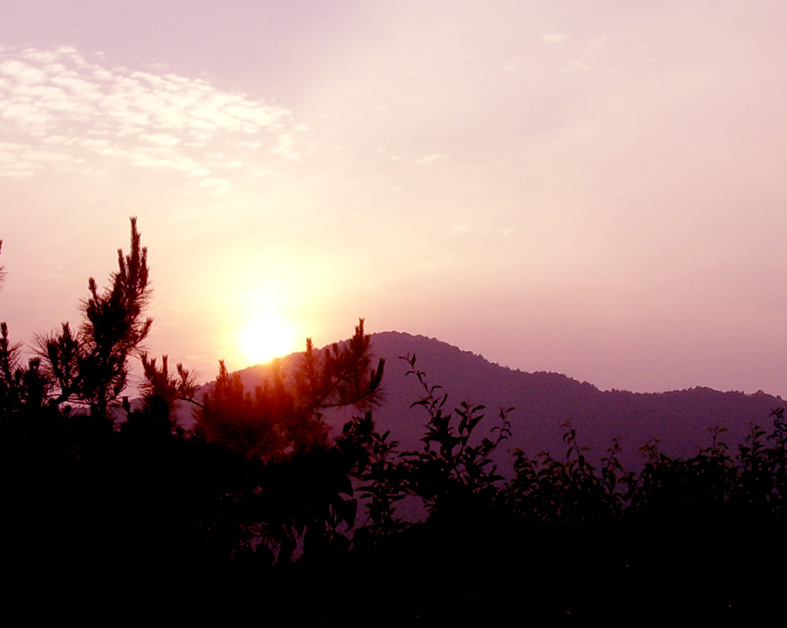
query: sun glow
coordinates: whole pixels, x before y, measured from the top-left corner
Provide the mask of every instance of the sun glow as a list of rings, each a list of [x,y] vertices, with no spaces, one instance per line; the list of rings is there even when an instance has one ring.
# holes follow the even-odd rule
[[[296,351],[296,336],[294,327],[288,323],[273,316],[259,316],[249,323],[241,332],[239,340],[244,354],[253,364],[268,362],[277,357],[281,357]]]

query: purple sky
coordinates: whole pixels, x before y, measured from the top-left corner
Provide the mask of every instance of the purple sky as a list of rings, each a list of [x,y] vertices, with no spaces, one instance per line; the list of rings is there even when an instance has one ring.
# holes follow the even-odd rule
[[[701,386],[787,395],[787,256],[783,253],[787,228],[787,3],[776,1],[553,2],[293,1],[0,1],[0,234],[7,277],[0,296],[0,314],[17,342],[27,343],[66,320],[77,322],[89,275],[103,281],[114,268],[117,247],[128,248],[129,216],[136,215],[150,258],[155,324],[147,347],[212,378],[222,357],[231,369],[249,365],[242,338],[249,326],[292,326],[297,350],[308,335],[319,345],[349,336],[361,316],[370,331],[397,330],[434,336],[514,369],[558,371],[605,388],[656,391]]]

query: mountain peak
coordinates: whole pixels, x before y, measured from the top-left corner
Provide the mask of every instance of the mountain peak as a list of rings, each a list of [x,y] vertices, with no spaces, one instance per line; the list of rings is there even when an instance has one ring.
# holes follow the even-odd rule
[[[769,427],[772,410],[783,405],[782,399],[760,391],[752,396],[737,392],[722,392],[704,387],[660,393],[637,393],[620,390],[602,391],[590,383],[578,381],[560,373],[540,371],[526,372],[491,363],[483,357],[435,338],[396,331],[386,331],[371,334],[372,355],[386,360],[383,382],[384,403],[373,412],[379,431],[390,430],[394,439],[407,449],[421,449],[424,426],[428,418],[423,408],[414,405],[428,394],[416,377],[407,374],[412,368],[406,357],[416,356],[415,369],[421,372],[428,386],[439,386],[440,393],[447,395],[446,413],[464,403],[485,406],[486,420],[479,425],[478,433],[490,431],[496,424],[500,408],[513,408],[507,416],[511,423],[512,436],[498,451],[500,470],[510,469],[512,449],[519,448],[532,457],[543,450],[561,458],[565,450],[563,438],[568,422],[576,431],[580,445],[590,447],[589,459],[599,461],[615,439],[621,444],[623,462],[635,467],[643,460],[638,449],[653,439],[659,440],[659,450],[669,456],[691,456],[710,442],[710,428],[726,427],[725,437],[730,444],[742,442],[753,423]],[[239,371],[244,386],[251,391],[270,375],[271,364],[261,364]],[[300,353],[294,353],[279,360],[285,370],[294,366]]]
[[[372,351],[378,357],[386,359],[386,372],[383,381],[387,402],[374,414],[381,430],[391,429],[394,436],[408,446],[417,446],[423,427],[423,416],[415,417],[411,405],[425,395],[415,378],[406,376],[411,366],[399,357],[416,355],[415,368],[423,372],[429,385],[439,385],[441,392],[448,395],[448,411],[463,402],[486,406],[488,428],[493,427],[498,408],[513,408],[508,417],[512,423],[512,436],[504,449],[522,448],[531,456],[546,450],[559,457],[564,453],[563,435],[568,421],[576,431],[580,444],[591,447],[591,457],[601,459],[615,438],[620,443],[629,462],[636,464],[641,460],[639,448],[652,439],[660,441],[660,450],[667,455],[693,455],[699,447],[709,443],[711,427],[725,427],[728,443],[742,442],[752,423],[768,425],[773,410],[783,404],[781,399],[761,392],[755,395],[700,388],[662,393],[637,393],[626,391],[602,391],[592,384],[576,380],[562,374],[542,371],[526,372],[494,364],[484,358],[434,338],[393,331],[372,334]]]

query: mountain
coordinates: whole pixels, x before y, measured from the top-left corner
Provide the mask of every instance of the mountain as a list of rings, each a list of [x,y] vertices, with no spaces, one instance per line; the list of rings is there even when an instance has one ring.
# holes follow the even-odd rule
[[[439,394],[447,394],[446,411],[455,409],[462,402],[485,406],[486,419],[476,428],[480,439],[499,423],[499,408],[514,408],[508,413],[512,434],[496,455],[501,471],[510,472],[513,449],[522,448],[530,458],[546,450],[559,459],[564,456],[566,447],[562,440],[568,420],[577,433],[579,444],[590,448],[588,457],[598,463],[616,437],[623,450],[620,457],[627,466],[638,466],[645,460],[638,449],[652,439],[659,440],[659,451],[672,456],[690,456],[711,443],[711,428],[718,426],[727,430],[720,438],[733,448],[745,438],[752,422],[770,428],[772,411],[785,404],[781,398],[762,393],[720,392],[706,387],[660,393],[637,393],[617,390],[603,391],[592,385],[557,373],[519,371],[491,363],[482,357],[435,339],[393,331],[373,334],[371,339],[373,355],[386,361],[383,381],[384,401],[373,413],[379,431],[389,430],[404,450],[419,448],[428,414],[424,408],[410,406],[427,395],[415,376],[406,374],[412,367],[402,356],[416,356],[415,368],[423,372],[429,386],[440,385]],[[268,366],[258,365],[239,372],[249,391],[266,376]],[[350,415],[346,410],[329,419],[337,426]],[[292,364],[294,355],[285,359],[284,365]]]
[[[750,428],[750,421],[770,428],[772,411],[785,404],[781,398],[762,393],[722,392],[706,388],[656,393],[636,393],[618,390],[602,391],[590,383],[578,381],[557,373],[519,371],[493,364],[479,356],[435,339],[395,332],[372,334],[372,346],[376,355],[387,360],[383,383],[386,393],[386,403],[374,414],[379,429],[388,429],[407,446],[415,446],[427,417],[424,409],[408,407],[425,394],[414,377],[405,375],[411,366],[398,356],[416,355],[416,369],[424,372],[429,385],[440,385],[448,397],[447,404],[451,410],[463,401],[486,406],[488,429],[495,425],[499,408],[514,408],[508,415],[513,435],[504,446],[508,450],[521,447],[531,458],[545,450],[560,458],[566,449],[562,439],[567,421],[576,429],[580,445],[591,447],[591,458],[599,460],[616,437],[620,442],[626,462],[637,464],[643,460],[638,448],[652,439],[658,439],[660,452],[674,456],[690,456],[711,443],[710,429],[716,426],[727,429],[721,439],[733,446],[742,442]]]

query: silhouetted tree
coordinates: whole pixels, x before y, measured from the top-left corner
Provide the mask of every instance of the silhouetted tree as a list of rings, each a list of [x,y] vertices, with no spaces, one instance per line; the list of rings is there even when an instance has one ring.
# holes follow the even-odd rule
[[[371,366],[369,336],[365,334],[362,319],[356,327],[354,336],[346,343],[336,343],[321,351],[315,350],[310,339],[298,365],[290,372],[285,372],[280,361],[273,361],[271,376],[255,389],[254,395],[246,391],[238,373],[230,375],[222,361],[213,390],[206,393],[197,416],[196,430],[205,440],[244,454],[249,458],[263,461],[276,460],[329,446],[329,430],[323,418],[324,412],[330,409],[350,407],[360,411],[367,411],[379,398],[384,361],[380,360],[376,367]]]
[[[91,278],[83,323],[74,333],[68,323],[39,341],[40,353],[25,362],[5,323],[0,323],[0,552],[5,571],[51,578],[61,588],[115,595],[132,591],[142,571],[146,589],[170,592],[174,582],[226,599],[243,591],[255,606],[277,607],[306,624],[351,624],[385,617],[393,624],[443,625],[457,619],[505,624],[526,617],[607,617],[610,612],[699,612],[706,618],[752,614],[780,602],[784,584],[784,495],[787,490],[787,425],[782,408],[774,410],[772,431],[756,426],[737,448],[729,447],[718,429],[693,457],[666,457],[652,441],[642,448],[646,460],[636,471],[623,469],[617,441],[595,467],[570,423],[565,423],[565,455],[514,453],[514,477],[505,481],[492,459],[511,431],[506,409],[496,425],[484,435],[485,407],[463,402],[449,411],[448,398],[417,369],[415,357],[406,358],[424,393],[411,406],[427,413],[421,449],[402,451],[389,433],[376,432],[371,410],[380,397],[383,362],[374,363],[362,319],[350,340],[316,351],[310,341],[295,363],[275,362],[269,378],[252,392],[221,363],[218,378],[199,409],[195,434],[173,425],[173,404],[196,393],[192,375],[180,364],[171,372],[166,355],[158,362],[140,350],[152,322],[143,313],[149,296],[147,258],[132,217],[130,254],[118,253],[118,269],[103,292]],[[129,419],[115,431],[106,419],[126,386],[129,360],[135,353],[142,359],[142,405],[123,401]],[[327,415],[334,408],[350,408],[355,414],[337,434],[329,429]],[[426,506],[407,521],[402,503]],[[68,402],[90,407],[91,414],[71,412]]]
[[[93,414],[100,417],[109,417],[109,405],[117,400],[127,385],[128,361],[132,354],[139,350],[152,325],[152,319],[142,316],[150,295],[148,280],[147,249],[142,247],[135,217],[131,217],[131,242],[129,255],[124,256],[122,250],[118,249],[118,270],[111,275],[111,286],[101,291],[94,278],[90,278],[88,284],[90,295],[83,305],[84,321],[77,335],[73,334],[68,323],[63,324],[60,333],[41,337],[39,341],[41,355],[47,360],[50,373],[59,391],[53,401],[58,404],[69,400],[89,405]]]
[[[492,460],[492,453],[511,435],[510,422],[507,417],[510,410],[501,410],[499,416],[500,423],[492,428],[491,437],[475,438],[475,430],[484,418],[484,406],[462,402],[453,412],[446,409],[447,395],[440,393],[441,386],[427,384],[425,374],[416,368],[416,356],[406,358],[412,368],[407,374],[417,378],[425,393],[425,397],[413,403],[412,407],[422,407],[429,413],[421,452],[404,452],[406,481],[410,491],[422,498],[432,513],[465,516],[481,507],[488,507],[495,501],[502,478]]]
[[[133,410],[127,397],[123,397],[123,405],[128,418],[121,428],[127,431],[134,429],[154,430],[163,436],[184,429],[176,423],[174,410],[178,401],[195,403],[193,397],[198,388],[193,374],[183,367],[181,363],[177,363],[175,373],[170,373],[168,365],[168,356],[163,354],[160,368],[157,364],[156,358],[150,358],[143,352],[140,357],[142,363],[144,379],[139,388],[143,403],[142,408]]]

